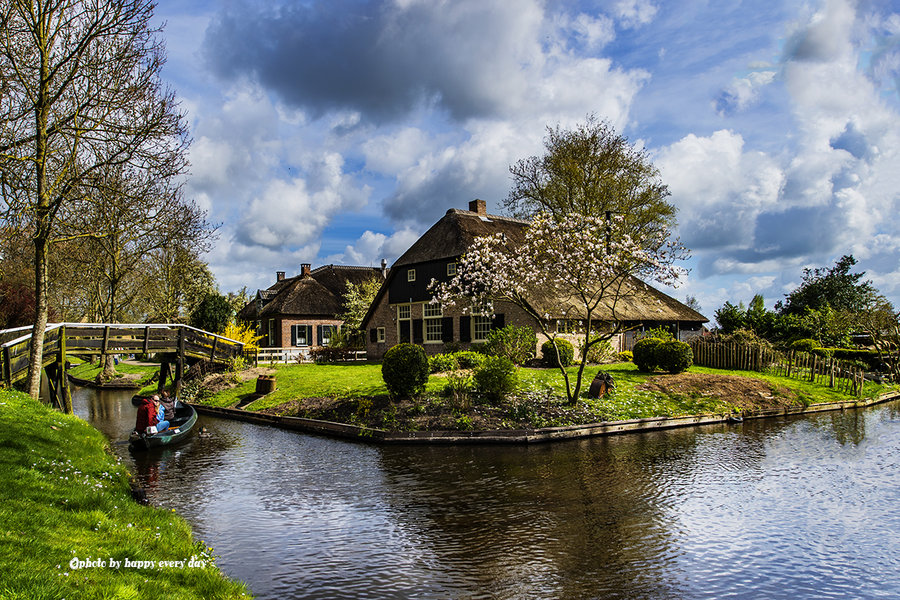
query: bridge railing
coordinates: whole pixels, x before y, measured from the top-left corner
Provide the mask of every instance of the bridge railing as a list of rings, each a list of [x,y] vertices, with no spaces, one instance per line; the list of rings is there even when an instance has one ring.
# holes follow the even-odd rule
[[[169,353],[216,362],[224,362],[243,353],[243,343],[185,325],[169,324],[104,324],[62,323],[48,325],[45,331],[42,367],[60,359],[60,354],[87,355],[107,355]],[[24,378],[28,371],[31,336],[31,328],[27,327],[0,331],[0,382],[7,385]]]

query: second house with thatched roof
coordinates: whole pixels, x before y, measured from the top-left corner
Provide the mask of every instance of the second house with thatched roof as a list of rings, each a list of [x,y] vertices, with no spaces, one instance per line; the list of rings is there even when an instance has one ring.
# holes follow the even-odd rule
[[[491,330],[511,324],[531,327],[540,335],[540,330],[534,318],[517,306],[507,302],[496,302],[493,315],[470,314],[460,309],[444,310],[439,304],[433,303],[429,285],[432,280],[446,281],[455,275],[458,261],[477,237],[500,233],[513,244],[522,239],[529,222],[523,220],[487,214],[484,200],[473,200],[467,210],[451,209],[410,247],[390,268],[386,280],[363,321],[368,358],[380,358],[393,344],[408,342],[422,345],[430,355],[450,349],[467,349],[473,345],[485,342]],[[699,334],[707,318],[670,296],[636,279],[626,307],[617,308],[618,318],[627,322],[629,331],[614,338],[613,345],[616,350],[631,349],[635,331],[657,327],[666,327],[681,339],[688,339]],[[564,337],[581,326],[561,302],[554,302],[553,298],[543,298],[540,315],[547,311],[556,322],[557,331]]]
[[[344,299],[349,283],[359,285],[368,279],[376,278],[381,281],[385,276],[385,267],[378,268],[357,266],[325,265],[311,270],[311,264],[303,263],[299,275],[287,278],[282,270],[276,273],[276,283],[264,290],[258,290],[256,296],[237,315],[238,320],[253,325],[258,335],[264,336],[260,341],[260,348],[284,348],[285,352],[294,356],[307,356],[310,348],[328,346],[342,322],[338,315],[344,312]]]

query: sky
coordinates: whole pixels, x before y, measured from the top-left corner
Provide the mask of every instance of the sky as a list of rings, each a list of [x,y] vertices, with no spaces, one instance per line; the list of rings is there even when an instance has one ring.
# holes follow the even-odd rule
[[[162,77],[176,92],[192,131],[191,172],[183,188],[220,228],[217,246],[206,258],[222,292],[269,287],[277,271],[298,274],[302,263],[378,266],[383,258],[390,264],[450,208],[465,209],[473,198],[485,199],[489,213],[498,213],[511,185],[509,166],[521,159],[542,154],[547,127],[572,128],[593,113],[647,153],[668,186],[678,213],[675,233],[692,252],[680,285],[666,291],[680,300],[695,296],[707,318],[727,301],[745,303],[760,293],[770,308],[801,282],[804,268],[831,267],[843,254],[852,254],[873,284],[900,308],[900,104],[900,0],[666,0],[541,1],[537,0],[205,0],[159,0],[156,15],[169,56]]]

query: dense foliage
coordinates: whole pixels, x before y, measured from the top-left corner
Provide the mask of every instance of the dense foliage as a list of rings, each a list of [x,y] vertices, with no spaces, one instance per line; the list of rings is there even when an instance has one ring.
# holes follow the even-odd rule
[[[478,390],[492,401],[499,402],[503,400],[516,389],[518,382],[516,367],[510,359],[504,356],[488,356],[480,367],[474,370],[474,380]]]
[[[190,319],[190,326],[213,333],[223,333],[232,318],[232,308],[230,303],[226,297],[215,293],[206,296],[191,314]]]
[[[458,360],[453,354],[437,354],[429,357],[429,368],[431,373],[437,373],[441,372],[452,371],[460,367]]]
[[[693,353],[689,344],[676,340],[665,340],[656,346],[655,351],[657,366],[666,372],[674,374],[683,372],[692,366],[693,362]]]
[[[493,330],[488,335],[485,351],[487,354],[505,357],[517,365],[521,365],[536,356],[537,337],[533,329],[529,327],[508,325],[502,328]]]
[[[420,396],[424,391],[429,375],[429,362],[423,347],[414,344],[402,343],[391,347],[384,355],[381,369],[384,382],[392,399],[414,398]]]
[[[657,368],[657,361],[656,348],[664,341],[654,337],[646,337],[637,341],[632,349],[633,357],[633,361],[640,371],[645,372],[651,372]]]
[[[541,347],[542,358],[545,364],[550,367],[567,367],[572,364],[574,357],[574,348],[572,344],[564,339],[558,338],[553,340],[548,340],[543,343]]]

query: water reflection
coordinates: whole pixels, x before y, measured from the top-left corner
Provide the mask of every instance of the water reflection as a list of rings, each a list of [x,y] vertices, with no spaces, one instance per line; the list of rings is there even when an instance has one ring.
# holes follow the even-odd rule
[[[152,503],[176,509],[192,523],[199,537],[212,543],[227,574],[245,580],[260,598],[751,598],[896,597],[900,592],[897,501],[900,489],[900,410],[896,403],[870,410],[836,413],[536,446],[374,447],[201,417],[211,434],[171,449],[131,456],[121,444],[115,448],[149,489]],[[75,395],[77,411],[116,441],[124,440],[136,414],[126,393]]]

